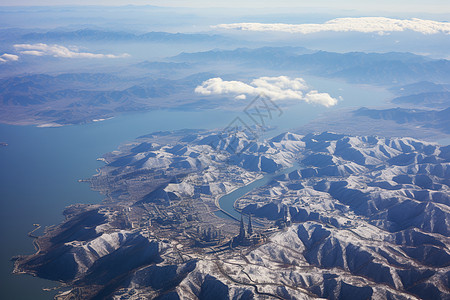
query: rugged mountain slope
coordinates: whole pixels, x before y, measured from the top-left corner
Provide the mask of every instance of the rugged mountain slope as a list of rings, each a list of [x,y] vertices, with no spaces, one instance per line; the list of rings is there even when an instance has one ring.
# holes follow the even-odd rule
[[[285,133],[266,141],[252,140],[249,133],[186,130],[177,132],[160,132],[140,137],[137,141],[104,156],[107,163],[92,180],[93,187],[105,193],[109,197],[102,205],[74,206],[66,210],[67,221],[49,230],[37,240],[38,253],[16,259],[16,271],[65,282],[74,288],[60,296],[84,299],[212,299],[316,299],[449,299],[450,293],[448,286],[450,270],[450,208],[450,148],[409,138],[356,137],[326,132],[303,136],[291,133]],[[254,215],[255,231],[264,237],[248,247],[229,242],[239,231],[238,222],[219,214],[217,204],[220,197],[263,177],[270,179],[267,184],[248,192],[234,204],[244,214]]]
[[[307,262],[322,269],[339,268],[355,276],[363,277],[378,285],[387,286],[421,298],[444,299],[450,296],[447,285],[450,263],[449,241],[450,209],[450,190],[449,185],[450,169],[448,148],[407,138],[389,139],[374,137],[353,137],[329,134],[307,135],[301,139],[305,143],[303,163],[304,168],[279,177],[270,185],[254,191],[238,201],[237,205],[243,212],[274,220],[283,216],[283,207],[288,207],[293,221],[303,223],[294,227],[300,240],[298,249]]]

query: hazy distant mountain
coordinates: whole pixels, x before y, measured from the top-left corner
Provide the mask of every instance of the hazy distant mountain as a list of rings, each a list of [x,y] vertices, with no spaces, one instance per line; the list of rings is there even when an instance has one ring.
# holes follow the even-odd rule
[[[411,84],[390,88],[389,90],[397,95],[402,96],[407,96],[415,94],[445,92],[450,91],[450,84],[442,84],[426,81],[422,81],[420,82],[416,82]],[[437,81],[440,82],[442,81]]]
[[[122,112],[144,110],[153,107],[160,107],[170,108],[183,106],[196,102],[185,96],[193,93],[193,88],[213,75],[209,73],[201,73],[174,80],[161,78],[137,77],[126,77],[102,73],[68,73],[55,76],[40,74],[7,78],[0,81],[0,112],[3,122],[12,123],[33,120],[33,124],[48,123],[69,124],[84,123],[94,119],[109,117]],[[19,120],[15,115],[17,112],[26,112]],[[173,68],[181,68],[183,64],[169,65]],[[153,65],[145,62],[142,67],[150,67]],[[160,65],[164,70],[168,65]]]
[[[362,108],[355,111],[353,115],[360,116],[366,116],[373,119],[392,120],[398,123],[411,123],[411,126],[419,126],[427,128],[434,128],[448,134],[450,133],[450,107],[443,110],[424,110],[400,108],[382,109],[374,109]]]
[[[445,108],[450,106],[450,84],[443,84],[435,83],[427,81],[422,81],[406,85],[390,88],[390,91],[394,93],[399,96],[390,101],[396,104],[410,105],[433,108]]]
[[[229,43],[232,39],[218,35],[202,34],[192,33],[194,34],[182,33],[156,32],[150,32],[142,34],[136,34],[127,32],[111,31],[87,29],[80,29],[82,30],[70,31],[50,31],[43,33],[35,32],[24,34],[18,38],[22,41],[31,42],[65,42],[70,41],[107,42],[157,42],[170,43],[174,42],[179,43],[181,42],[186,43],[213,42],[218,43]]]
[[[302,48],[280,47],[282,48],[266,48],[250,49],[244,48],[233,50],[217,50],[195,53],[183,53],[173,58],[177,61],[204,62],[233,62],[245,66],[263,67],[278,70],[295,70],[320,76],[342,78],[356,83],[397,84],[428,80],[440,82],[450,80],[450,60],[434,60],[421,56],[408,53],[364,53],[360,52],[338,53],[319,51],[313,53],[309,50]]]
[[[144,61],[134,65],[140,68],[151,70],[162,70],[164,71],[178,69],[187,69],[191,67],[192,67],[192,65],[188,63],[165,62],[154,61]]]
[[[441,108],[450,106],[450,92],[430,92],[398,97],[391,100],[393,103],[400,104],[414,105],[419,106],[423,106],[433,108]]]
[[[298,55],[314,53],[316,51],[301,47],[263,47],[261,48],[239,48],[232,50],[213,50],[204,52],[188,53],[182,53],[173,58],[176,60],[183,61],[198,61],[202,60],[209,61],[220,61],[225,60],[245,62],[250,61],[262,62],[269,59],[278,60],[286,59]]]

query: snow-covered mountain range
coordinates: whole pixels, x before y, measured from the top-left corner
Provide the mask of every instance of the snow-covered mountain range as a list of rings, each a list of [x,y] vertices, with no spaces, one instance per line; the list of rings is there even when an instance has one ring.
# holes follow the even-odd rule
[[[102,157],[107,163],[92,180],[92,186],[106,194],[107,198],[103,204],[72,206],[66,210],[66,222],[49,230],[36,241],[40,248],[36,254],[16,259],[16,272],[32,273],[40,277],[66,282],[73,288],[62,295],[86,298],[140,299],[144,298],[167,299],[308,299],[320,298],[337,299],[448,299],[450,274],[450,198],[450,148],[410,138],[356,137],[327,132],[303,136],[288,132],[264,141],[252,140],[248,132],[236,132],[231,135],[215,131],[188,130],[175,132],[160,132],[144,136]],[[245,215],[252,215],[258,226],[254,228],[265,237],[264,242],[248,246],[231,247],[229,241],[238,231],[238,222],[218,216],[218,200],[223,196],[266,176],[271,176],[267,184],[251,189],[243,196],[236,199],[235,208]],[[216,229],[221,240],[214,244],[199,243],[199,228],[206,227]],[[288,211],[293,225],[279,228],[275,225]]]

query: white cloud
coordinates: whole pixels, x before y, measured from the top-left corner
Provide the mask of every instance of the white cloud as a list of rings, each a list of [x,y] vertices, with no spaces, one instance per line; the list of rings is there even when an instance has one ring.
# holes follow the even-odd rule
[[[255,88],[249,85],[239,81],[224,81],[220,78],[212,78],[203,82],[202,85],[196,87],[195,92],[204,95],[208,95],[231,94],[229,93],[238,94],[252,94],[255,92]]]
[[[239,81],[225,81],[220,78],[212,78],[205,81],[200,85],[195,88],[195,92],[204,95],[214,95],[229,94],[236,95],[234,99],[241,100],[245,100],[248,95],[254,96],[263,94],[273,100],[297,100],[304,101],[308,103],[315,103],[323,105],[327,107],[337,104],[337,100],[326,93],[318,93],[317,91],[309,89],[305,81],[301,78],[296,78],[292,79],[286,76],[281,76],[277,77],[262,77],[255,79],[249,84]]]
[[[73,50],[63,46],[59,45],[49,45],[41,43],[36,44],[17,44],[13,46],[21,53],[25,55],[42,56],[49,56],[65,58],[120,58],[129,57],[129,54],[114,55],[112,54],[99,54],[83,52],[79,52],[77,48],[72,48]]]
[[[247,99],[247,96],[245,94],[241,94],[237,96],[234,98],[238,100],[243,100]]]
[[[383,34],[391,32],[399,32],[407,30],[411,30],[425,34],[438,34],[436,33],[450,34],[450,23],[415,18],[408,20],[404,20],[381,17],[361,17],[359,18],[339,18],[328,21],[322,24],[290,24],[276,23],[272,24],[254,23],[244,23],[222,24],[212,26],[213,28],[228,29],[235,29],[247,31],[272,31],[307,34],[325,31],[344,32],[353,32],[374,33]]]
[[[331,97],[328,93],[320,93],[316,90],[312,90],[305,95],[305,101],[308,103],[315,103],[323,105],[328,107],[336,104],[337,100],[336,99]]]
[[[16,55],[6,53],[2,55],[0,55],[0,63],[5,63],[11,61],[16,61],[20,58]]]

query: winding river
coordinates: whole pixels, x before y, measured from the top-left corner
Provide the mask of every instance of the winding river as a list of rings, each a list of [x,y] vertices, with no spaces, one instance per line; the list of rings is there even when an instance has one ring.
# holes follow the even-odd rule
[[[283,169],[275,173],[266,174],[261,178],[254,181],[246,185],[236,189],[229,193],[219,198],[218,203],[221,210],[215,212],[218,217],[229,218],[236,220],[240,220],[241,216],[240,212],[236,210],[234,205],[237,200],[250,192],[266,185],[270,183],[277,176],[289,173],[295,170],[299,169],[299,165]]]

